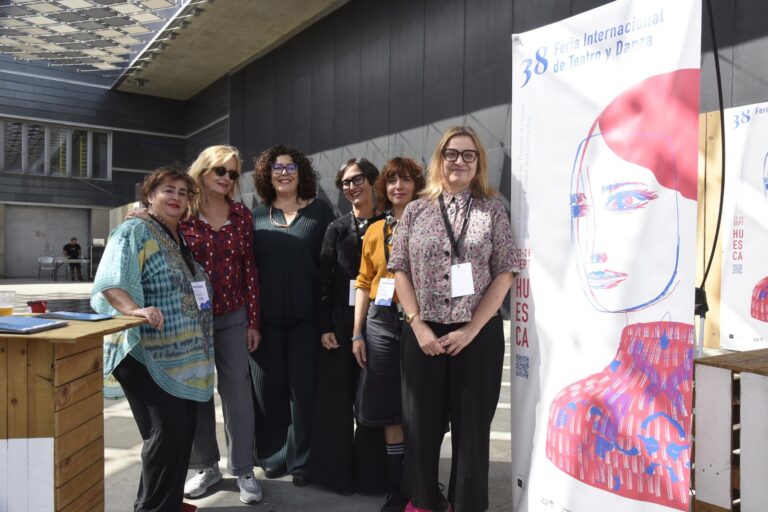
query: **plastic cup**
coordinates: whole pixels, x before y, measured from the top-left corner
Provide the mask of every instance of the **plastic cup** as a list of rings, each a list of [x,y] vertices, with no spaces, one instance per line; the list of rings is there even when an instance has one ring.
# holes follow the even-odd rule
[[[28,310],[32,313],[45,313],[47,310],[47,301],[41,300],[37,300],[33,301],[27,301]]]
[[[0,291],[0,316],[10,316],[13,314],[13,310],[15,297],[15,291]]]

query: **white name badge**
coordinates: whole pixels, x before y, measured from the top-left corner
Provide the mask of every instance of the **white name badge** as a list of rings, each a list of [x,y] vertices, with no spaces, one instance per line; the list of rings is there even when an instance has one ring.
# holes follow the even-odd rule
[[[211,301],[209,297],[207,288],[205,282],[200,281],[196,281],[191,283],[197,306],[199,310],[210,310],[212,306]]]
[[[379,282],[374,304],[378,306],[391,306],[395,289],[395,280],[392,278],[381,278]]]
[[[349,306],[355,306],[356,298],[356,288],[355,286],[356,280],[350,280],[348,303]]]
[[[471,262],[451,265],[451,297],[453,298],[471,295],[475,293],[473,281]]]

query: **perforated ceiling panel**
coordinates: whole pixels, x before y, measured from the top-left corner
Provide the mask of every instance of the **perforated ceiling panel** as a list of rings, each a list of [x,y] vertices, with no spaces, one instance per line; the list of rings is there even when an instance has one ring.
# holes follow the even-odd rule
[[[0,52],[15,59],[79,73],[94,73],[114,81],[125,73],[144,64],[133,60],[140,54],[151,50],[153,45],[163,44],[159,39],[170,39],[189,16],[199,15],[208,1],[167,0],[0,0]]]

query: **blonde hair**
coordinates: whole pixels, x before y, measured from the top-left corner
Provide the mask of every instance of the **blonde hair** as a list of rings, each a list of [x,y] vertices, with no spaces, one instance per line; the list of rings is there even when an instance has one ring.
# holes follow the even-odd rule
[[[445,132],[435,148],[427,168],[427,183],[425,189],[420,193],[421,197],[433,200],[438,198],[444,192],[441,170],[443,162],[443,152],[451,139],[457,136],[466,136],[471,138],[478,152],[477,160],[476,173],[470,184],[471,195],[476,198],[489,199],[497,196],[497,191],[490,185],[488,180],[487,157],[484,147],[475,131],[470,126],[457,126],[449,129]]]
[[[190,201],[189,209],[191,215],[196,216],[199,214],[200,206],[206,202],[206,193],[202,181],[202,177],[205,172],[212,168],[224,165],[229,159],[234,158],[236,163],[236,170],[241,173],[242,165],[242,161],[240,153],[235,147],[227,145],[211,146],[203,150],[189,168],[188,173],[197,186],[199,192],[196,197]],[[236,182],[226,197],[231,198],[239,189],[238,182]]]

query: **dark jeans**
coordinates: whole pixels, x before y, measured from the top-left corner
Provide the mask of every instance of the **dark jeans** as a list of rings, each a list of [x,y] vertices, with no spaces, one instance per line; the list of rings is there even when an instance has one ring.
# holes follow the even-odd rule
[[[155,383],[144,365],[129,355],[112,372],[120,384],[130,405],[135,420],[143,440],[141,477],[134,507],[134,512],[179,512],[183,499],[183,491],[196,422],[197,402],[176,397],[166,392]]]

